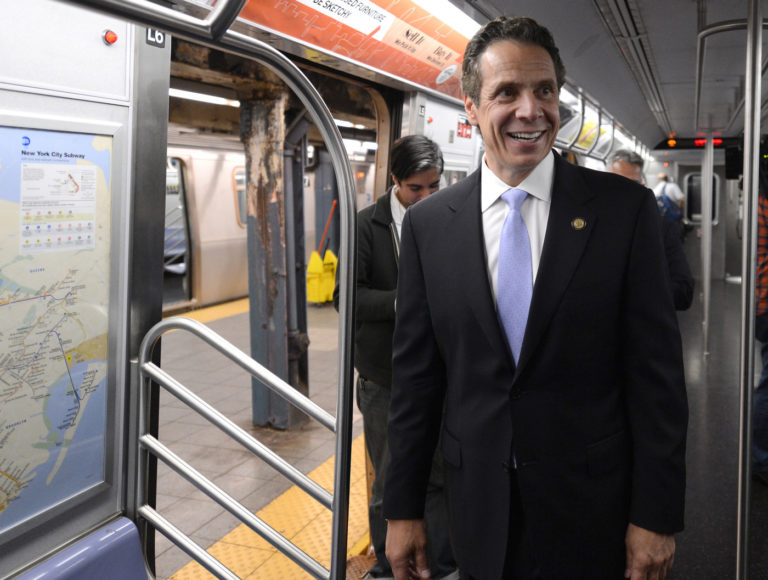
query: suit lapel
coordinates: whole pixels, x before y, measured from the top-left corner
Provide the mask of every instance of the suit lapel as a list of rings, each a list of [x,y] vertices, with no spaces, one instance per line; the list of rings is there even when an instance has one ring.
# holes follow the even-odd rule
[[[533,293],[527,326],[516,375],[520,374],[535,351],[554,313],[558,306],[585,249],[596,221],[596,215],[585,203],[595,195],[587,187],[579,169],[556,155],[555,172],[552,195],[552,199],[543,249]]]
[[[480,171],[472,175],[470,188],[457,193],[448,202],[448,208],[455,215],[449,227],[451,254],[461,269],[461,289],[464,294],[463,298],[472,310],[490,345],[498,351],[498,355],[507,357],[511,359],[504,334],[498,318],[487,271],[480,205]]]

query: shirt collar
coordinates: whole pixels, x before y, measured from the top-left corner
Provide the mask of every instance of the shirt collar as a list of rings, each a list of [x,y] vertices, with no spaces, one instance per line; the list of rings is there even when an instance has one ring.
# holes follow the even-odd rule
[[[550,151],[549,153],[517,187],[526,191],[530,195],[546,202],[550,202],[554,175],[554,153]],[[485,211],[505,192],[511,187],[494,174],[485,161],[484,156],[481,171],[481,211]]]
[[[390,190],[390,208],[392,215],[393,220],[398,226],[401,225],[407,208],[404,207],[398,198],[395,194],[394,185]]]

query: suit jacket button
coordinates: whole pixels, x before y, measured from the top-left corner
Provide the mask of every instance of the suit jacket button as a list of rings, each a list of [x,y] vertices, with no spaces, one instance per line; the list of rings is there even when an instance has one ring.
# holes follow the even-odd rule
[[[513,390],[511,394],[511,399],[514,400],[519,400],[521,397],[521,391],[518,389],[514,390]]]
[[[502,466],[505,472],[509,473],[511,469],[510,463],[507,461],[503,461],[502,464]]]

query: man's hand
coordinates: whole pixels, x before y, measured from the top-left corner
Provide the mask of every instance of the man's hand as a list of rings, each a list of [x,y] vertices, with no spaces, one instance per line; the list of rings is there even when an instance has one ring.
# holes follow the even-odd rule
[[[386,555],[392,569],[395,580],[420,580],[429,579],[431,575],[428,565],[426,553],[426,532],[423,520],[388,520],[386,543]]]
[[[625,542],[627,555],[625,577],[632,580],[664,580],[674,561],[675,543],[674,536],[656,533],[639,527],[630,523],[627,530]]]

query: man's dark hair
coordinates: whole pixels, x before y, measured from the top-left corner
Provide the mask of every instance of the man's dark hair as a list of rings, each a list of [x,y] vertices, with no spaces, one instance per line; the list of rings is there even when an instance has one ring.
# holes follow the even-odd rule
[[[560,57],[559,51],[549,30],[534,20],[526,17],[517,18],[501,16],[485,24],[473,37],[469,42],[466,48],[462,64],[462,90],[475,104],[479,104],[479,95],[482,82],[480,71],[480,59],[489,46],[497,41],[508,40],[540,46],[546,50],[552,59],[559,89],[565,82],[565,68]]]
[[[614,163],[622,161],[639,167],[642,171],[644,167],[644,161],[640,155],[635,152],[625,149],[619,149],[608,156],[607,165],[610,168]]]
[[[444,164],[443,158],[440,148],[434,141],[423,135],[408,135],[395,141],[390,152],[390,171],[400,182],[416,174],[432,169],[437,169],[438,173],[442,175]]]

